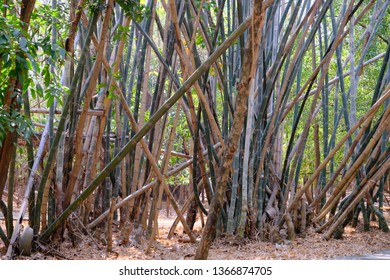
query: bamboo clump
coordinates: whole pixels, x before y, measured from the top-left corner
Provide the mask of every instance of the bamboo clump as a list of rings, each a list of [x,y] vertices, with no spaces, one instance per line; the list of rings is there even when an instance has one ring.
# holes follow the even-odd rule
[[[54,79],[69,90],[47,108],[41,105],[42,96],[33,98],[31,91],[42,77],[32,77],[24,94],[18,76],[7,77],[7,86],[0,85],[3,98],[0,113],[16,112],[34,124],[35,135],[23,137],[11,129],[0,135],[0,208],[6,220],[6,229],[0,228],[0,237],[8,247],[6,258],[13,258],[21,225],[26,213],[38,242],[59,241],[76,226],[81,232],[104,231],[108,253],[113,251],[113,228],[119,227],[121,245],[128,246],[133,235],[145,237],[145,253],[150,253],[159,235],[159,220],[163,203],[174,209],[175,219],[167,237],[172,238],[180,222],[189,241],[197,244],[196,259],[206,259],[213,240],[223,235],[263,240],[279,243],[285,238],[292,240],[305,235],[311,226],[326,239],[341,237],[347,225],[355,226],[361,218],[365,229],[369,230],[370,218],[375,217],[381,230],[389,231],[383,212],[389,190],[390,89],[389,80],[390,47],[384,31],[388,18],[389,1],[320,0],[216,1],[167,1],[149,0],[139,6],[142,15],[114,0],[99,0],[88,14],[86,1],[71,1],[64,13],[70,13],[68,34],[54,21],[50,23],[51,43],[56,45],[61,37],[67,37],[64,59],[49,65]],[[26,32],[37,40],[44,32],[30,23],[31,12],[38,8],[33,0],[27,10],[17,7]],[[25,181],[24,194],[14,223],[15,184],[20,179]],[[197,215],[202,219],[202,233],[193,230]],[[16,171],[24,166],[28,175],[25,179]],[[7,73],[7,64],[0,63],[0,73]],[[187,194],[178,201],[174,190]],[[78,218],[70,222],[73,214]]]

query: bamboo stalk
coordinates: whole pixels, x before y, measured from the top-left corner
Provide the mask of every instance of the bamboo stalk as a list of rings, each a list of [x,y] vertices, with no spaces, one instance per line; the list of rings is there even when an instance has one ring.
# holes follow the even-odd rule
[[[334,42],[330,51],[328,52],[326,61],[325,65],[329,66],[330,58],[331,58],[330,54],[334,53],[334,52],[336,48],[340,43],[344,35],[343,30],[344,29],[340,28],[336,36],[336,40]],[[305,185],[297,195],[288,208],[288,212],[289,211],[294,208],[296,203],[298,203],[299,200],[308,187],[312,184],[315,178],[314,176],[311,176],[307,183]],[[323,84],[325,77],[323,73],[320,80],[320,85],[317,90],[317,96]],[[321,170],[324,168],[326,163],[329,162],[326,159],[330,159],[329,154],[327,158],[326,158],[321,165]],[[341,25],[341,26],[345,26],[346,23],[349,17],[345,17],[343,21]],[[350,4],[347,11],[351,12],[352,10],[352,4]],[[323,72],[324,73],[326,73],[325,69]],[[357,129],[356,125],[354,129]],[[325,161],[326,162],[325,164],[323,164]],[[317,176],[320,173],[318,172]],[[308,127],[306,124],[306,128]],[[332,151],[336,152],[335,150]],[[349,135],[349,133],[346,134]],[[281,222],[278,223],[281,224]]]
[[[331,209],[335,204],[337,200],[341,195],[343,190],[347,188],[354,178],[354,176],[363,163],[367,158],[367,157],[376,143],[382,135],[386,128],[386,127],[390,122],[386,120],[386,116],[390,114],[390,107],[388,107],[378,128],[375,132],[373,136],[368,144],[362,152],[356,159],[351,167],[347,171],[336,188],[342,190],[337,192],[328,200],[328,203],[324,207],[319,214],[315,219],[315,221],[318,221],[325,217],[325,216]]]
[[[11,259],[14,245],[16,241],[19,234],[20,225],[21,225],[25,211],[26,211],[30,194],[33,188],[33,184],[37,175],[37,171],[44,152],[45,145],[48,138],[48,132],[49,125],[47,124],[43,133],[38,149],[35,160],[28,179],[23,199],[16,219],[18,221],[15,226],[13,233],[9,241],[8,247],[7,249],[6,258]]]
[[[155,180],[150,183],[144,186],[138,190],[129,195],[115,205],[115,210],[123,206],[131,200],[134,199],[152,187],[158,184],[159,180]],[[177,174],[183,170],[191,165],[193,161],[193,159],[191,159],[176,167],[171,169],[165,176],[168,178]],[[92,228],[94,227],[107,217],[108,213],[108,211],[107,211],[103,213],[97,218],[86,227],[88,228]],[[216,147],[220,146],[220,144],[219,143],[214,146]],[[206,155],[206,151],[202,153]]]
[[[73,168],[70,175],[70,179],[66,191],[64,201],[64,208],[66,208],[70,203],[72,196],[74,190],[76,185],[76,181],[81,170],[83,160],[84,156],[83,147],[83,133],[87,115],[85,113],[89,108],[93,93],[95,90],[99,73],[104,55],[105,44],[109,26],[111,16],[113,7],[113,0],[109,0],[101,31],[100,40],[97,50],[96,60],[95,60],[93,68],[88,78],[88,82],[85,83],[85,98],[83,107],[81,115],[80,115],[76,131],[75,144],[75,158]]]
[[[388,159],[378,170],[373,177],[372,176],[369,180],[366,178],[363,183],[364,183],[363,186],[357,195],[354,199],[338,218],[333,222],[331,226],[328,230],[323,236],[326,240],[330,239],[331,236],[338,227],[344,220],[347,216],[361,200],[364,196],[368,190],[369,190],[376,185],[377,181],[385,174],[390,167],[390,160]]]
[[[86,53],[88,49],[93,28],[97,21],[98,16],[99,12],[97,10],[94,12],[93,19],[89,27],[87,37],[85,41],[78,66],[70,88],[70,93],[67,97],[64,103],[63,112],[60,119],[56,135],[49,152],[48,158],[42,176],[40,184],[38,190],[38,194],[36,203],[35,222],[35,231],[38,231],[39,224],[41,203],[44,190],[48,176],[54,162],[54,156],[56,155],[60,138],[65,127],[65,124],[72,99],[75,93],[77,84],[79,78],[86,59]]]
[[[246,115],[248,91],[250,90],[250,83],[251,79],[250,75],[253,65],[258,62],[252,60],[254,53],[258,51],[251,48],[259,42],[252,42],[252,38],[250,35],[246,48],[246,53],[244,59],[242,73],[242,78],[238,87],[238,92],[236,102],[236,109],[232,129],[229,135],[228,143],[224,152],[223,157],[219,171],[219,178],[217,184],[217,190],[211,202],[209,214],[203,234],[194,259],[206,259],[212,242],[212,237],[216,231],[216,226],[221,209],[226,189],[227,183],[230,180],[229,175],[232,163],[237,149],[238,143],[244,123],[244,119]],[[254,16],[248,18],[245,22],[250,19],[253,28],[257,31],[263,29],[264,19],[264,12],[262,9],[262,2],[256,2],[256,6],[254,9]],[[261,36],[255,38],[261,41]]]
[[[14,192],[15,180],[16,154],[17,154],[16,150],[16,146],[13,146],[12,151],[11,150],[13,160],[11,161],[9,173],[8,191],[7,196],[7,216],[5,217],[6,221],[6,223],[7,237],[12,236],[14,227],[13,222],[13,200]],[[8,244],[5,245],[8,246]]]
[[[370,119],[377,111],[380,107],[386,100],[386,99],[390,97],[390,86],[388,86],[383,95],[369,110],[342,138],[329,153],[326,158],[322,161],[320,165],[309,178],[305,184],[301,189],[296,195],[294,199],[288,207],[287,211],[289,211],[295,207],[298,201],[314,181],[315,179],[326,166],[330,160],[336,153],[344,144],[351,135],[361,126],[367,125]]]
[[[150,233],[150,238],[148,246],[146,252],[148,253],[153,243],[157,233],[158,229],[158,216],[161,205],[163,191],[168,188],[165,181],[164,177],[159,187],[157,197],[157,201],[153,200],[152,202],[151,211],[149,218],[149,227],[151,227],[153,222],[154,225]],[[173,147],[175,135],[180,113],[181,108],[179,102],[177,105],[176,112],[174,120],[169,138],[167,146],[167,151],[164,155],[161,170],[161,174],[165,174],[168,167],[170,156],[171,151]],[[191,237],[191,234],[188,235]]]
[[[62,222],[65,219],[77,208],[79,204],[91,194],[95,189],[109,174],[116,166],[135,146],[151,128],[180,98],[200,77],[219,56],[246,30],[252,18],[249,17],[238,27],[236,31],[231,34],[226,40],[186,81],[175,94],[170,97],[139,131],[126,145],[111,162],[107,165],[82,194],[78,196],[74,202],[66,209],[64,211],[61,216],[56,219],[41,236],[42,241],[43,240],[47,239],[51,234]]]
[[[49,114],[50,112],[50,110],[42,108],[31,108],[30,111],[31,114]],[[93,116],[101,116],[103,113],[103,111],[98,109],[90,109],[86,111],[85,114]],[[54,109],[54,114],[62,114],[63,112],[63,110],[57,109],[55,111]],[[80,114],[84,111],[80,110],[77,110],[77,114]],[[22,109],[21,112],[24,112]]]

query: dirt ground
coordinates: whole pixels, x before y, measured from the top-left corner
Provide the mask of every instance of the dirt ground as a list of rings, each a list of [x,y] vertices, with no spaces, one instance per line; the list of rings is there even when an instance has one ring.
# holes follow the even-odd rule
[[[257,240],[238,239],[234,237],[221,237],[214,242],[209,253],[209,259],[246,259],[254,260],[258,259],[265,260],[312,260],[333,259],[337,257],[353,255],[364,255],[390,249],[390,234],[379,230],[376,222],[372,222],[370,231],[364,232],[360,223],[356,229],[347,227],[342,239],[338,240],[332,239],[327,241],[322,238],[321,234],[315,233],[313,229],[309,229],[305,238],[298,237],[294,241],[281,244],[274,244]],[[149,241],[141,238],[140,243],[136,242],[132,234],[128,246],[119,245],[119,232],[114,229],[113,236],[113,253],[106,253],[106,247],[103,239],[99,240],[92,237],[93,233],[86,235],[79,234],[77,245],[73,246],[69,239],[59,244],[51,244],[45,249],[35,253],[30,257],[17,257],[17,259],[66,259],[89,260],[114,260],[119,259],[126,260],[130,259],[139,260],[162,260],[193,259],[196,251],[197,243],[193,244],[185,241],[189,239],[179,224],[172,239],[166,238],[174,219],[173,217],[167,217],[165,213],[160,212],[159,227],[159,236],[151,248],[150,252],[146,254],[145,250]],[[199,220],[195,226],[195,233],[198,237],[197,241],[200,241],[201,225]],[[5,246],[0,242],[0,257],[5,254]],[[385,214],[388,221],[390,221],[390,208],[388,207]]]

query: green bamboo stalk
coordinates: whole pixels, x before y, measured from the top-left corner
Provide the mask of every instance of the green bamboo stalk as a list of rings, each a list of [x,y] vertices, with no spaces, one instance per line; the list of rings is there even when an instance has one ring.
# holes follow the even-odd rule
[[[357,195],[354,199],[335,221],[332,224],[328,230],[324,235],[324,238],[328,240],[332,235],[336,229],[337,229],[347,216],[353,209],[361,200],[367,191],[368,191],[374,186],[375,186],[377,180],[381,178],[384,174],[390,167],[390,159],[388,158],[379,168],[372,177],[368,181],[365,177],[363,184],[364,187],[362,187]]]
[[[324,86],[322,90],[322,125],[323,129],[322,146],[323,154],[322,152],[323,158],[327,157],[328,152],[329,132],[329,73],[327,73],[325,79]],[[327,19],[326,16],[323,20],[324,47],[325,51],[329,46],[328,37],[329,37],[327,25]],[[326,183],[327,177],[326,169],[324,169],[320,176],[319,185],[320,189],[324,187]],[[324,198],[321,203],[325,203],[325,196]],[[319,38],[321,41],[321,34]],[[322,43],[321,48],[322,50]]]
[[[164,190],[168,189],[168,188],[166,183],[164,179],[160,184],[156,191],[157,195],[155,197],[152,202],[150,214],[149,219],[148,229],[148,233],[150,236],[150,242],[146,251],[149,252],[150,247],[156,235],[158,228],[158,224],[157,222],[158,218],[159,210],[161,206],[162,195]],[[180,108],[180,103],[177,103],[176,113],[173,122],[167,146],[162,163],[161,168],[161,174],[165,174],[168,167],[169,162],[171,154],[173,148],[174,140],[176,133],[176,128],[179,120],[180,112],[181,106]],[[154,227],[152,228],[153,223]]]
[[[190,88],[201,76],[219,57],[226,49],[232,45],[235,41],[248,27],[251,21],[251,17],[249,17],[227,38],[225,42],[218,47],[215,51],[182,85],[156,112],[123,148],[90,184],[83,193],[78,196],[75,200],[42,234],[40,238],[42,240],[47,240],[55,229],[60,226],[65,219],[96,189],[128,153],[134,149],[136,144],[145,136],[161,117],[165,115],[167,112]]]
[[[124,80],[127,81],[127,93],[126,98],[127,104],[132,104],[133,94],[133,89],[136,71],[139,61],[140,56],[136,54],[138,54],[140,50],[141,46],[143,40],[139,36],[136,42],[135,49],[133,46],[135,27],[137,25],[136,21],[132,21],[132,27],[129,41],[128,45],[127,62],[125,66]],[[140,148],[138,147],[134,152],[130,154],[129,160],[131,163],[128,167],[127,175],[133,179],[126,182],[127,186],[127,195],[138,188],[138,182],[140,174],[139,170],[140,168]],[[129,127],[129,120],[127,114],[124,114],[123,118],[123,122],[122,137],[120,145],[121,149],[126,143],[126,137],[131,130]],[[133,203],[128,205],[128,210],[126,214],[131,212],[133,208]],[[130,65],[130,59],[132,51],[134,51],[133,60]],[[131,76],[128,75],[130,66],[131,65]],[[144,20],[142,24],[145,25],[146,21]],[[115,67],[119,70],[118,66]],[[115,65],[119,63],[118,61]],[[106,164],[110,163],[108,161]]]
[[[84,156],[83,149],[88,149],[83,141],[83,132],[86,121],[86,112],[89,108],[93,93],[95,91],[98,77],[100,72],[101,65],[104,54],[104,50],[108,31],[113,7],[113,0],[109,0],[105,15],[100,32],[101,34],[99,43],[97,49],[96,58],[88,73],[88,77],[83,85],[82,93],[81,94],[83,98],[79,100],[85,99],[84,102],[77,126],[75,142],[75,155],[73,167],[70,175],[70,179],[68,184],[64,201],[64,207],[68,206],[71,200],[72,194],[75,189],[77,193],[80,184],[78,179],[79,175],[82,171],[82,167],[86,160]],[[92,128],[90,127],[87,131],[91,132]]]
[[[382,165],[389,159],[390,149],[389,147],[386,152],[387,153],[383,153],[376,161],[375,164],[372,168],[366,175],[362,182],[361,181],[360,185],[357,184],[348,197],[341,202],[337,213],[331,218],[322,226],[318,229],[318,231],[322,231],[326,228],[332,225],[333,222],[339,218],[350,205],[352,202],[357,196],[361,190],[368,181],[369,183],[371,179]],[[359,214],[360,210],[356,211],[356,215]],[[347,223],[343,222],[343,226],[347,225],[345,224]],[[349,217],[349,215],[346,220],[347,222]],[[372,202],[368,202],[369,205]]]
[[[65,126],[66,121],[71,103],[71,102],[76,91],[76,87],[82,70],[83,69],[90,43],[93,30],[97,22],[100,7],[97,7],[94,12],[93,17],[90,23],[87,36],[84,45],[76,72],[72,81],[69,94],[66,98],[64,102],[63,113],[61,116],[57,129],[56,135],[52,145],[50,149],[46,164],[43,172],[40,184],[38,188],[38,194],[36,202],[35,215],[34,232],[39,232],[40,216],[40,212],[42,201],[43,194],[47,179],[50,171],[54,162],[54,158],[57,152],[58,144]]]
[[[158,49],[157,45],[155,43],[146,32],[137,22],[133,22],[133,23],[145,38],[150,45],[157,56],[157,57],[164,67],[165,70],[171,78],[177,88],[181,87],[180,86],[180,82],[177,78],[173,73],[165,59],[163,57]]]
[[[339,82],[341,94],[341,99],[342,103],[341,114],[343,115],[345,124],[345,130],[348,131],[350,130],[350,123],[348,115],[348,103],[347,99],[345,86],[343,73],[342,72],[341,51],[341,46],[340,46],[336,49],[337,69],[337,73],[339,78]],[[336,20],[335,18],[333,4],[330,8],[331,17],[332,23],[332,27],[334,36],[336,36],[337,31]],[[352,140],[350,137],[348,140],[348,145],[351,145]]]
[[[321,164],[310,177],[305,184],[297,194],[295,198],[291,203],[288,208],[288,210],[293,209],[298,201],[309,187],[314,181],[323,169],[334,155],[344,144],[351,135],[363,124],[369,119],[369,122],[373,116],[384,102],[390,95],[389,87],[385,92],[386,92],[370,109],[343,137],[335,146],[332,151],[330,151],[328,155],[321,163]]]
[[[0,227],[0,237],[3,242],[4,242],[5,246],[8,246],[10,241],[9,240],[7,236],[3,230],[1,226]]]
[[[379,217],[379,228],[385,231],[389,231],[387,224],[387,223],[383,216],[384,196],[384,187],[386,180],[387,177],[389,173],[388,171],[382,179],[381,179],[378,192],[378,211],[376,212]],[[381,152],[384,153],[385,151],[386,144],[386,140],[388,137],[388,133],[385,132],[383,136],[382,137]],[[389,104],[386,105],[389,106]]]
[[[199,197],[198,187],[197,186],[199,182],[197,173],[198,165],[198,151],[200,146],[199,139],[199,135],[201,116],[202,111],[200,105],[199,106],[197,116],[197,120],[195,130],[194,140],[193,157],[192,178],[192,183],[194,195],[194,198],[198,206],[202,212],[206,215],[208,214],[207,210],[204,207]]]
[[[367,156],[370,152],[378,140],[382,135],[388,122],[385,118],[390,112],[389,107],[383,115],[384,119],[382,119],[380,124],[378,128],[375,132],[369,143],[359,155],[347,171],[338,185],[337,184],[338,188],[344,188],[344,190],[353,179],[353,176],[361,166],[364,160],[366,160]],[[341,196],[340,192],[331,197],[336,198],[329,201],[324,207],[318,217],[316,217],[316,221],[322,219],[330,210],[333,205],[337,202],[337,198]]]
[[[242,67],[242,74],[240,82],[238,86],[238,92],[236,102],[236,109],[232,128],[229,137],[227,145],[224,151],[223,156],[219,170],[219,176],[216,191],[211,202],[209,214],[203,234],[195,255],[195,259],[207,259],[212,240],[217,230],[218,220],[220,220],[222,207],[227,186],[230,179],[230,170],[238,147],[238,143],[244,126],[244,121],[247,114],[247,103],[248,93],[251,88],[251,83],[254,83],[253,79],[257,64],[258,47],[261,41],[262,33],[257,31],[263,29],[265,20],[265,12],[262,8],[262,2],[255,2],[253,9],[253,16],[248,17],[252,19],[252,27],[249,32],[248,41],[246,42],[245,55]]]

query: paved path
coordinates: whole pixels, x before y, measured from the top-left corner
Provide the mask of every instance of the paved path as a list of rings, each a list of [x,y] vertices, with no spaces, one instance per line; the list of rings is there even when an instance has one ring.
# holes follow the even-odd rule
[[[347,256],[336,258],[338,260],[390,260],[390,250],[387,250],[372,254],[361,256]]]

